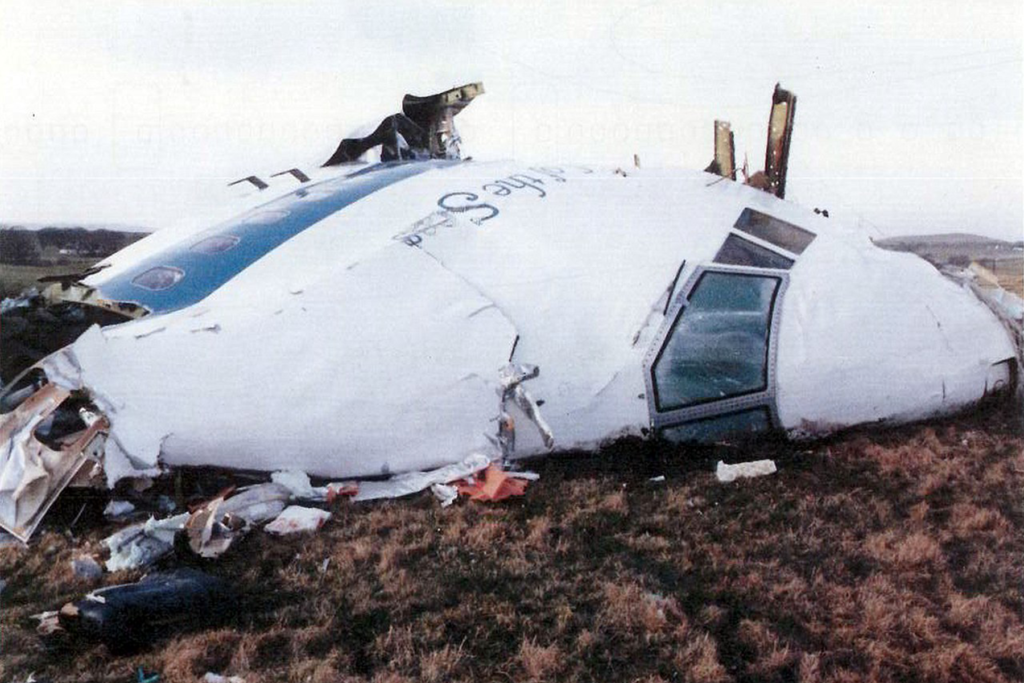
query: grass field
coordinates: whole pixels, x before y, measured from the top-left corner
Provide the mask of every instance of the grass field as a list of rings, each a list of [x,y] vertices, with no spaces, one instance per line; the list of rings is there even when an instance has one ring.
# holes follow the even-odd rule
[[[37,681],[135,681],[139,667],[163,681],[194,681],[208,670],[255,681],[699,681],[1024,681],[1024,505],[1024,433],[1020,406],[1003,403],[957,417],[893,429],[862,429],[814,444],[769,443],[741,452],[725,447],[683,450],[635,442],[616,444],[597,455],[558,456],[530,464],[541,476],[521,498],[493,505],[464,502],[443,510],[429,494],[371,504],[337,503],[331,521],[316,535],[281,539],[254,532],[205,569],[228,578],[243,591],[242,603],[228,622],[208,630],[172,634],[138,655],[115,657],[100,645],[73,642],[46,646],[35,633],[29,615],[79,597],[96,585],[72,577],[68,563],[77,552],[99,552],[99,540],[114,529],[97,516],[103,501],[92,502],[70,534],[67,527],[82,501],[67,495],[30,549],[0,549],[0,573],[8,583],[0,598],[0,680],[22,680],[32,671]],[[738,460],[773,456],[780,472],[757,479],[719,484],[710,470],[717,457]],[[104,585],[139,578],[134,574],[104,575]]]
[[[41,291],[45,285],[37,283],[39,277],[81,272],[94,264],[99,258],[73,260],[61,265],[14,265],[6,263],[0,263],[0,299],[16,296],[28,288],[36,287]]]

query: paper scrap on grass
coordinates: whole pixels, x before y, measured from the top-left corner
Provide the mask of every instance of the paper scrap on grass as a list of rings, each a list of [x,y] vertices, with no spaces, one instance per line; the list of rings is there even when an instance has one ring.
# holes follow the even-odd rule
[[[716,475],[719,481],[723,483],[731,482],[739,478],[745,478],[762,476],[774,473],[778,470],[773,460],[758,460],[748,462],[733,464],[729,464],[719,461],[716,468]]]
[[[282,535],[300,532],[318,530],[331,515],[326,511],[316,508],[311,508],[293,505],[288,507],[275,519],[264,528],[266,532],[278,535]]]

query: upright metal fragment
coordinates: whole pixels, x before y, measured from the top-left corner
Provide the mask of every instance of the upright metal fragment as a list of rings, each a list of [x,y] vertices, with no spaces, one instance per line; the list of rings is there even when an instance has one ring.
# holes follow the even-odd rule
[[[734,137],[729,121],[714,120],[714,158],[708,171],[732,180],[736,180]]]
[[[765,166],[768,187],[765,189],[780,198],[784,198],[789,153],[797,96],[784,89],[777,83],[774,90],[769,121]]]

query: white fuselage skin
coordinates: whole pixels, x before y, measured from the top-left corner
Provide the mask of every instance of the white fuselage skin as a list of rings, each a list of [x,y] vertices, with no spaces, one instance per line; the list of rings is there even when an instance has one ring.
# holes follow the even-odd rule
[[[163,465],[205,465],[262,470],[297,469],[328,477],[362,476],[435,467],[493,447],[499,409],[498,370],[509,362],[538,365],[541,374],[525,384],[552,429],[557,449],[591,448],[620,435],[647,433],[657,421],[650,397],[650,357],[682,302],[690,276],[711,263],[746,207],[815,233],[814,239],[788,270],[772,339],[770,416],[773,425],[795,435],[822,433],[861,422],[911,419],[951,410],[982,397],[1008,378],[1011,340],[985,305],[915,256],[884,251],[834,221],[750,187],[705,173],[647,169],[622,172],[569,166],[529,167],[508,163],[467,162],[423,173],[381,189],[315,224],[256,261],[206,298],[180,310],[86,333],[76,343],[42,363],[52,381],[89,390],[112,424],[105,463],[109,482]],[[157,233],[109,259],[111,266],[87,281],[103,292],[103,283],[171,240]],[[545,450],[530,422],[519,416],[516,456]],[[340,176],[352,170],[336,168],[313,179]]]

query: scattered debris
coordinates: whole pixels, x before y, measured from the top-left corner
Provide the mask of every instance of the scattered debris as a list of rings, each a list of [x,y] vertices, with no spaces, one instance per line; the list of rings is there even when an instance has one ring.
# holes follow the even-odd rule
[[[110,500],[105,508],[103,512],[104,516],[113,520],[123,519],[130,515],[135,509],[135,505],[129,501],[117,500]]]
[[[231,676],[227,677],[222,675],[211,672],[207,672],[202,679],[203,683],[245,683],[244,679],[238,676]]]
[[[540,476],[538,473],[530,471],[505,470],[508,477],[530,481],[535,481],[539,480]]]
[[[30,619],[35,619],[39,622],[36,627],[36,632],[41,636],[49,636],[59,631],[63,630],[60,624],[57,611],[45,611],[37,614],[30,615]]]
[[[99,564],[92,556],[85,555],[72,559],[71,564],[73,574],[78,578],[89,580],[94,580],[98,579],[102,576],[103,572],[102,568]]]
[[[731,482],[739,478],[757,477],[774,473],[778,470],[773,460],[758,460],[748,462],[733,464],[728,464],[722,461],[719,461],[716,468],[716,475],[719,481],[723,483]]]
[[[431,486],[431,491],[440,502],[442,507],[448,507],[458,498],[458,490],[456,487],[445,484],[436,483]]]
[[[279,535],[283,535],[300,532],[318,530],[331,515],[327,511],[316,508],[311,508],[293,505],[288,507],[269,524],[264,528],[266,532]]]
[[[234,540],[248,531],[251,526],[278,517],[295,493],[283,484],[272,482],[248,487],[234,493],[226,492],[194,510],[185,526],[189,536],[189,547],[201,557],[212,558],[220,556]]]
[[[667,478],[663,475],[657,475],[659,476],[652,477],[648,480],[651,482],[658,483],[664,482]]]
[[[276,484],[286,487],[294,498],[309,500],[318,500],[323,498],[320,492],[314,489],[311,484],[308,476],[304,471],[282,471],[274,472],[271,476],[271,480]]]
[[[58,613],[59,625],[69,632],[105,643],[111,650],[121,652],[138,648],[160,635],[168,626],[207,623],[217,620],[226,614],[235,601],[234,593],[226,581],[193,569],[181,568],[172,571],[149,574],[137,583],[116,585],[94,591],[81,600],[64,605]]]
[[[353,496],[353,501],[363,501],[384,498],[396,498],[424,490],[435,484],[447,484],[467,477],[488,467],[490,460],[486,455],[474,454],[457,463],[426,472],[417,471],[400,474],[383,481],[367,481],[360,484],[358,493]]]
[[[106,562],[106,569],[111,572],[147,566],[172,551],[174,535],[184,527],[189,518],[189,514],[185,513],[161,520],[151,518],[145,522],[127,527],[106,538],[102,542],[111,550],[111,557]]]
[[[339,482],[331,483],[326,486],[327,492],[324,500],[328,503],[332,503],[334,499],[340,496],[354,496],[358,494],[359,490],[359,486],[358,482],[353,481],[351,482]]]
[[[513,477],[498,466],[492,463],[484,471],[481,476],[470,478],[455,485],[459,493],[468,496],[473,500],[480,501],[499,501],[512,496],[519,496],[523,494],[527,485],[527,480]]]
[[[206,558],[214,558],[220,556],[231,544],[236,537],[242,530],[244,523],[229,517],[221,515],[219,510],[224,501],[224,497],[217,497],[192,513],[185,524],[191,550],[200,556]]]

